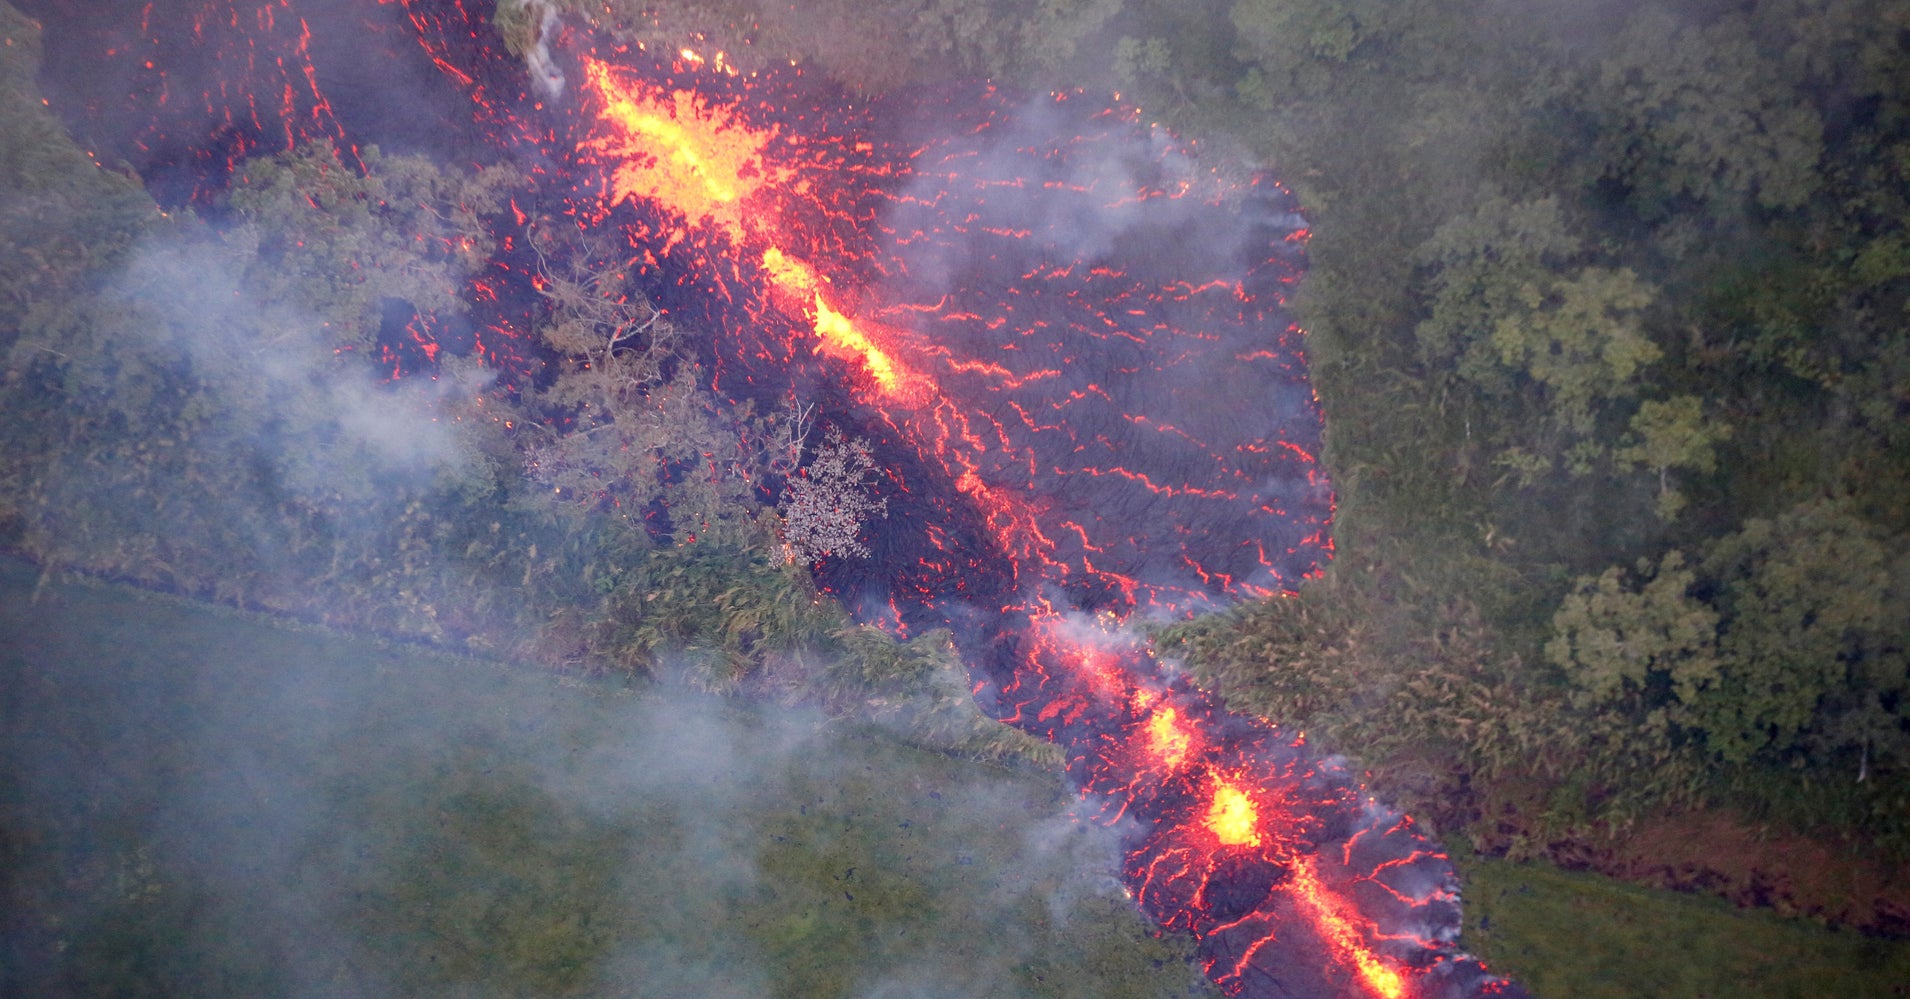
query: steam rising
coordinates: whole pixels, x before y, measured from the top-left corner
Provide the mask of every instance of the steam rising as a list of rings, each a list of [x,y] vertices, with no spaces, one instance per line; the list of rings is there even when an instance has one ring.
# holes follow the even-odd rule
[[[566,83],[566,75],[551,48],[551,41],[561,32],[562,22],[557,6],[536,0],[504,0],[504,6],[522,11],[525,18],[534,25],[532,41],[523,55],[533,91],[545,101],[555,102],[562,97]]]
[[[487,390],[496,375],[474,367],[447,371],[443,377],[380,382],[370,366],[339,355],[323,335],[324,320],[279,301],[262,301],[245,289],[241,268],[253,264],[213,237],[160,234],[140,244],[106,297],[126,309],[126,335],[147,338],[145,348],[161,357],[176,350],[189,360],[208,408],[223,413],[236,428],[252,428],[234,435],[224,461],[268,466],[294,492],[317,495],[361,476],[428,481],[438,475],[458,476],[474,469],[475,458],[443,416],[451,404]]]

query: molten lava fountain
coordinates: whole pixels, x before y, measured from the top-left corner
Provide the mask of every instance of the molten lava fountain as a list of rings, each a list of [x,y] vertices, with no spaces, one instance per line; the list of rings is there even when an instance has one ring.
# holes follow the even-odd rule
[[[1459,900],[1450,860],[1403,815],[1375,801],[1339,761],[1312,753],[1300,735],[1232,711],[1160,665],[1122,623],[1134,615],[1182,615],[1286,591],[1330,557],[1331,493],[1314,459],[1322,427],[1285,297],[1301,274],[1306,233],[1290,194],[1266,177],[1222,178],[1133,110],[1070,92],[1019,100],[982,84],[856,106],[797,71],[746,77],[691,52],[660,59],[622,48],[598,52],[583,35],[553,39],[569,93],[542,101],[489,39],[488,13],[454,1],[403,3],[422,49],[467,98],[477,132],[535,165],[526,191],[583,228],[617,233],[654,300],[686,324],[715,333],[702,356],[719,395],[774,404],[800,394],[875,444],[892,515],[869,540],[875,567],[829,562],[818,577],[866,618],[899,631],[948,626],[970,669],[978,704],[999,720],[1057,743],[1080,795],[1127,836],[1123,877],[1139,906],[1162,927],[1193,934],[1211,978],[1229,996],[1523,996],[1458,948]],[[267,73],[258,90],[281,96],[270,108],[231,80],[204,102],[240,128],[227,153],[356,136],[325,101],[305,52],[312,33],[284,0],[241,10],[208,1],[192,29],[202,44]],[[495,350],[498,335],[523,340],[532,276],[522,262],[503,259],[471,296],[492,342],[483,355],[507,368],[529,350]],[[419,317],[404,335],[429,340],[430,317]]]

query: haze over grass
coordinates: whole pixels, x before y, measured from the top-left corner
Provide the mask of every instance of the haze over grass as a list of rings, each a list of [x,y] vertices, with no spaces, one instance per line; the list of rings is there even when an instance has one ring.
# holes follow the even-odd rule
[[[287,629],[249,616],[98,587],[53,585],[32,600],[33,570],[0,562],[0,674],[10,695],[0,746],[0,840],[7,852],[0,991],[9,994],[856,996],[1148,996],[1209,994],[1183,939],[1155,940],[1119,886],[1111,831],[1071,820],[1058,776],[980,765],[910,748],[882,735],[688,694],[561,681],[544,673]]]

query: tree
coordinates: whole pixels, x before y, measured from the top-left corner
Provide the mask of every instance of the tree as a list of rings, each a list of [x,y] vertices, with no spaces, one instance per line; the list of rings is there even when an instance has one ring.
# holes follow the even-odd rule
[[[869,557],[870,550],[857,536],[868,519],[886,517],[886,500],[869,495],[875,466],[868,441],[846,438],[838,427],[830,426],[814,459],[792,477],[778,507],[783,519],[783,541],[790,560],[811,563],[826,557]]]
[[[537,289],[551,310],[537,331],[546,344],[576,364],[563,392],[548,398],[557,405],[601,408],[657,382],[685,353],[685,336],[631,284],[635,266],[618,231],[608,225],[584,231],[552,220],[541,220],[528,237],[539,264]],[[610,418],[610,412],[590,413],[590,419]]]
[[[1156,37],[1141,39],[1124,36],[1116,44],[1112,71],[1115,79],[1123,85],[1132,85],[1145,79],[1167,78],[1174,65],[1168,40]]]
[[[669,534],[679,543],[722,541],[747,546],[756,533],[754,491],[769,462],[770,429],[747,407],[727,408],[701,386],[706,382],[686,347],[686,337],[634,285],[635,266],[620,232],[610,228],[587,234],[560,220],[540,219],[530,239],[539,259],[539,290],[551,308],[537,330],[543,341],[567,359],[565,369],[530,401],[544,416],[528,431],[539,436],[524,446],[527,467],[565,507],[577,513],[608,513],[640,526],[652,535]]]
[[[1545,646],[1546,658],[1565,673],[1578,706],[1602,709],[1617,706],[1662,736],[1671,722],[1683,718],[1682,707],[1693,703],[1717,683],[1719,612],[1692,595],[1698,577],[1681,552],[1672,550],[1655,563],[1641,559],[1634,574],[1614,566],[1597,577],[1582,577],[1553,616],[1553,636]]]
[[[1669,472],[1678,468],[1707,474],[1716,468],[1715,446],[1730,437],[1730,427],[1704,419],[1702,400],[1692,396],[1679,396],[1664,400],[1646,400],[1633,417],[1628,442],[1613,454],[1621,464],[1643,467],[1656,473],[1659,486],[1657,509],[1660,518],[1668,522],[1675,518],[1685,504],[1684,496],[1670,484]]]
[[[1568,226],[1556,198],[1514,202],[1497,194],[1486,197],[1475,211],[1446,221],[1418,252],[1431,289],[1430,311],[1415,329],[1421,354],[1437,370],[1449,371],[1502,408],[1514,406],[1499,461],[1517,469],[1526,481],[1537,479],[1564,453],[1574,474],[1589,472],[1601,446],[1592,436],[1606,403],[1635,394],[1639,373],[1660,358],[1661,351],[1644,332],[1642,318],[1656,291],[1629,269],[1582,265],[1589,253]]]
[[[1491,326],[1490,341],[1501,364],[1528,376],[1548,391],[1550,415],[1563,427],[1579,435],[1591,432],[1598,404],[1635,392],[1634,376],[1661,357],[1661,351],[1643,332],[1639,319],[1656,292],[1628,268],[1585,267],[1566,277],[1554,277],[1520,285],[1513,303]]]
[[[1702,565],[1727,624],[1719,641],[1720,681],[1691,707],[1692,722],[1705,731],[1708,745],[1727,761],[1742,762],[1761,755],[1782,759],[1807,750],[1855,755],[1861,774],[1880,756],[1900,757],[1910,746],[1910,595],[1905,588],[1910,568],[1901,539],[1888,536],[1841,501],[1819,499],[1802,503],[1773,518],[1754,518],[1713,545]]]
[[[1687,198],[1729,209],[1747,201],[1775,210],[1802,206],[1816,190],[1824,127],[1815,108],[1795,90],[1779,61],[1761,49],[1744,18],[1730,13],[1709,24],[1693,24],[1665,9],[1652,7],[1633,15],[1598,68],[1597,84],[1587,95],[1601,123],[1598,146],[1607,176],[1632,188],[1634,205],[1649,215],[1660,216],[1675,210],[1677,199]]]
[[[36,83],[42,59],[40,26],[9,5],[0,4],[0,36],[4,36],[7,56],[0,60],[0,352],[12,347],[18,334],[70,324],[77,300],[90,290],[84,285],[93,272],[115,264],[163,214],[134,178],[103,170],[66,135],[59,120],[40,97]],[[20,370],[57,357],[58,338],[31,337],[28,345],[7,360],[7,369]]]
[[[1739,531],[1715,541],[1695,565],[1673,550],[1655,565],[1641,560],[1634,575],[1613,567],[1596,578],[1582,577],[1555,614],[1546,658],[1564,671],[1577,704],[1590,709],[1617,710],[1634,719],[1642,736],[1662,738],[1680,731],[1726,763],[1802,761],[1806,752],[1847,760],[1865,778],[1878,760],[1901,761],[1910,744],[1910,556],[1841,501],[1817,500],[1799,505],[1773,518],[1752,518]]]
[[[1253,63],[1265,77],[1275,95],[1294,88],[1310,96],[1321,91],[1335,65],[1347,63],[1362,47],[1384,42],[1399,31],[1398,5],[1360,0],[1349,3],[1318,0],[1236,0],[1229,13],[1240,42],[1239,56]]]
[[[1497,193],[1487,193],[1473,211],[1451,217],[1416,251],[1417,262],[1428,271],[1429,313],[1415,328],[1421,356],[1437,369],[1450,370],[1482,388],[1503,392],[1511,388],[1498,354],[1487,335],[1503,316],[1522,310],[1529,289],[1535,289],[1583,252],[1582,241],[1572,232],[1556,197],[1517,202]]]
[[[789,59],[813,63],[838,82],[873,94],[912,82],[959,74],[999,76],[1044,73],[1073,59],[1077,46],[1122,9],[1119,0],[884,0],[876,17],[864,0],[824,0],[796,5],[733,0],[617,0],[592,7],[593,21],[610,26],[619,35],[669,52],[690,44],[710,58],[717,50],[745,72]]]
[[[343,164],[335,148],[307,145],[278,156],[248,161],[229,200],[243,222],[230,238],[252,241],[258,264],[245,278],[261,299],[299,308],[324,323],[336,346],[366,352],[376,341],[388,302],[405,302],[418,314],[453,315],[464,310],[464,290],[495,248],[481,216],[501,210],[505,187],[515,181],[503,166],[471,172],[441,169],[422,156],[383,157],[374,146],[365,149],[363,175]]]

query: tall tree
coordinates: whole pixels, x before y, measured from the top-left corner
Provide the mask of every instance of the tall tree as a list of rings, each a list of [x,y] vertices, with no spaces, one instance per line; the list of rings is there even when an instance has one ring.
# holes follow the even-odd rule
[[[1448,371],[1497,404],[1515,407],[1506,425],[1500,458],[1530,480],[1540,476],[1564,454],[1573,472],[1589,472],[1599,446],[1591,436],[1605,404],[1635,394],[1640,372],[1660,358],[1661,350],[1643,333],[1642,316],[1656,291],[1629,269],[1587,265],[1589,253],[1568,226],[1556,199],[1516,202],[1492,195],[1471,214],[1448,220],[1419,251],[1431,288],[1430,311],[1416,328],[1421,353],[1436,371]]]
[[[1774,209],[1797,208],[1809,200],[1819,183],[1818,162],[1823,146],[1823,124],[1815,108],[1792,87],[1780,61],[1762,48],[1745,18],[1733,12],[1701,24],[1664,8],[1648,7],[1630,17],[1598,67],[1597,87],[1586,98],[1602,122],[1598,144],[1608,177],[1630,187],[1634,206],[1653,216],[1676,211],[1682,199],[1729,210],[1747,202]]]
[[[1910,595],[1902,588],[1910,573],[1903,547],[1840,501],[1812,500],[1771,518],[1755,518],[1715,544],[1702,565],[1727,624],[1719,643],[1722,676],[1710,693],[1692,705],[1693,722],[1705,732],[1708,745],[1728,761],[1746,761],[1762,753],[1782,757],[1811,747],[1863,758],[1865,766],[1879,754],[1898,756],[1910,743]]]

